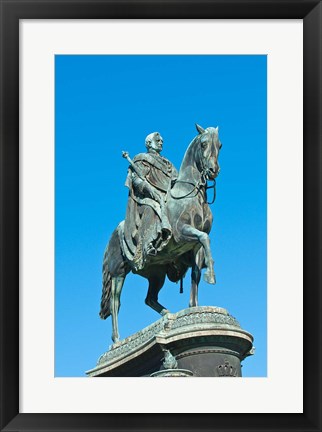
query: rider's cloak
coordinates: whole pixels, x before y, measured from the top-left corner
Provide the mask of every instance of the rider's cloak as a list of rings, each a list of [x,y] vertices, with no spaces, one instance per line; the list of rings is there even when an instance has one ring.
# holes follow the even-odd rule
[[[149,255],[154,255],[161,251],[168,243],[171,237],[172,233],[167,214],[166,207],[167,196],[170,191],[171,186],[171,182],[177,178],[178,174],[177,170],[171,162],[157,153],[140,153],[133,160],[135,168],[129,167],[125,185],[129,188],[129,194],[125,220],[120,229],[121,244],[123,252],[134,270],[141,270],[144,266]],[[162,201],[151,195],[147,192],[147,188],[158,192],[158,196],[162,197]]]

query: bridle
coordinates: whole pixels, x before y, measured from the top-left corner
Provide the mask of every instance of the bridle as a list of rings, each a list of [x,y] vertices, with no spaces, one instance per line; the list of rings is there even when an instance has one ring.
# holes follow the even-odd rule
[[[196,184],[192,182],[181,180],[175,180],[172,185],[172,187],[177,183],[189,184],[193,186],[192,190],[186,194],[178,197],[174,196],[171,188],[170,193],[171,197],[174,199],[192,198],[196,197],[201,189],[204,188],[206,192],[209,189],[214,189],[213,198],[211,202],[206,201],[208,205],[213,204],[216,198],[216,179],[208,180],[213,182],[212,186],[208,186],[206,176],[208,169],[205,165],[203,158],[201,154],[201,148],[199,148],[199,159],[201,167],[200,178]],[[197,190],[195,194],[191,196],[195,190]]]

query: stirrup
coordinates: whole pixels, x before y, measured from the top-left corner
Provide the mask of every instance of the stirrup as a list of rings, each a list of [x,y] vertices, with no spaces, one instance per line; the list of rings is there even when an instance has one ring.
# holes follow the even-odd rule
[[[150,248],[152,249],[147,250],[147,255],[152,256],[156,256],[157,254],[157,250],[153,247]]]

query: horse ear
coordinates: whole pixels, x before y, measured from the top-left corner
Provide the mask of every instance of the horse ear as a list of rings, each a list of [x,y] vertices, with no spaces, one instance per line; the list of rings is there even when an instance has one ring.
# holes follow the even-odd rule
[[[196,124],[195,123],[196,128],[200,135],[201,134],[205,132],[205,131],[200,125]]]
[[[219,127],[218,125],[215,129],[218,134],[219,131]]]

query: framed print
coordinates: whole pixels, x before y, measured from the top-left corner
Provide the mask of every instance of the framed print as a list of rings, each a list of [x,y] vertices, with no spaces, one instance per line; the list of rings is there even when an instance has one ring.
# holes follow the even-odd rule
[[[174,430],[230,429],[321,430],[320,408],[321,404],[320,232],[321,58],[321,3],[317,1],[271,2],[172,2],[166,5],[156,1],[118,3],[81,1],[71,2],[45,1],[1,1],[1,295],[1,430]],[[232,210],[238,222],[239,232],[226,223],[226,240],[239,245],[221,253],[242,281],[226,278],[238,289],[217,295],[228,303],[238,299],[244,318],[252,316],[260,366],[251,357],[241,380],[217,380],[207,377],[176,380],[131,377],[89,378],[84,374],[108,348],[110,326],[91,327],[92,295],[100,269],[105,227],[119,223],[117,205],[110,212],[105,194],[120,195],[125,172],[121,163],[108,169],[112,148],[140,152],[139,137],[160,125],[165,134],[165,152],[179,165],[179,145],[171,148],[171,140],[179,142],[182,135],[175,135],[200,115],[209,126],[218,126],[228,145],[227,155],[234,150],[236,178],[240,184],[239,210]],[[138,291],[124,308],[134,305],[143,291]],[[157,319],[141,320],[136,331]],[[253,283],[264,289],[245,289]],[[252,233],[257,240],[247,246]],[[200,102],[205,110],[193,110]],[[221,241],[225,234],[217,233],[219,246]],[[216,186],[220,195],[220,176]],[[234,136],[226,132],[234,127]]]

